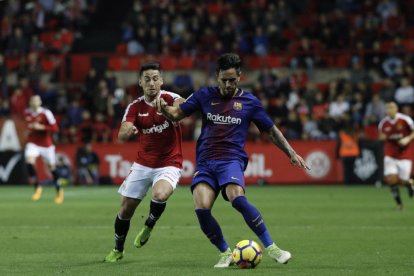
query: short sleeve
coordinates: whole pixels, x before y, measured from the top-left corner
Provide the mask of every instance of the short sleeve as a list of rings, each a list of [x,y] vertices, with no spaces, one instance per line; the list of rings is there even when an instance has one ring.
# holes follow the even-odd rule
[[[201,104],[199,100],[199,96],[200,92],[198,91],[191,95],[179,106],[186,116],[190,116],[192,114],[196,111],[200,109],[201,109]]]
[[[45,108],[45,113],[44,111],[45,117],[46,117],[49,124],[50,125],[54,125],[56,122],[56,120],[53,114],[50,110],[46,109]]]
[[[126,109],[123,117],[122,122],[128,122],[135,123],[136,117],[136,102],[134,101],[128,105]]]
[[[270,117],[269,116],[264,109],[260,101],[256,98],[255,97],[254,102],[252,120],[261,132],[264,132],[270,130],[274,124]]]

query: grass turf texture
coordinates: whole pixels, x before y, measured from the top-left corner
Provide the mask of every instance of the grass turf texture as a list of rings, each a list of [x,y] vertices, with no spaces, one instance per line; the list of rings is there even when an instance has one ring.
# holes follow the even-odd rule
[[[388,188],[358,187],[248,187],[247,192],[248,198],[262,213],[272,236],[281,247],[292,252],[294,257],[287,265],[276,264],[265,253],[261,264],[254,270],[241,270],[234,268],[219,270],[212,267],[218,259],[218,253],[202,233],[193,210],[191,195],[188,187],[180,187],[169,200],[166,211],[154,230],[148,244],[140,249],[133,248],[133,239],[143,225],[149,206],[149,196],[138,208],[132,222],[126,245],[125,258],[115,265],[101,262],[113,247],[113,222],[120,203],[115,187],[91,188],[66,188],[64,205],[58,206],[53,203],[54,188],[45,188],[43,197],[38,203],[30,200],[32,189],[27,187],[0,187],[0,275],[239,275],[414,275],[413,257],[414,253],[414,200],[407,199],[406,190],[402,189],[405,208],[402,212],[395,209]],[[239,214],[219,196],[213,212],[220,223],[228,243],[233,246],[242,239],[258,240],[246,225]]]

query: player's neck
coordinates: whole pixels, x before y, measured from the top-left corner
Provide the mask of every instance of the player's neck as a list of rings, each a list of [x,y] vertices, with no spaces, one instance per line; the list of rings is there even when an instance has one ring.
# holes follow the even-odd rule
[[[157,95],[156,95],[153,97],[152,97],[148,95],[144,95],[144,98],[145,102],[149,103],[149,104],[153,102],[159,94],[158,92]]]
[[[219,92],[221,96],[226,98],[230,98],[234,97],[237,93],[239,89],[240,88],[236,88],[232,95],[226,96],[228,95],[224,95],[221,89],[219,89]]]
[[[31,108],[32,112],[37,113],[39,111],[40,107],[31,107],[30,110]]]

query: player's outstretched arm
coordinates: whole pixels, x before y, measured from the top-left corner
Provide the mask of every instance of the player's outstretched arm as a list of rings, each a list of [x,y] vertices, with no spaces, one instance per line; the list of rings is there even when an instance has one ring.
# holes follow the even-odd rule
[[[178,121],[182,119],[186,116],[182,110],[180,108],[178,103],[173,105],[174,106],[169,106],[165,100],[160,97],[159,97],[154,100],[155,107],[161,112],[162,112],[165,117],[172,121]]]
[[[414,132],[413,130],[410,134],[404,137],[398,141],[398,144],[402,147],[404,147],[408,145],[414,138]]]
[[[291,164],[292,164],[301,168],[308,169],[309,171],[309,168],[301,156],[298,155],[290,145],[286,139],[280,131],[274,124],[271,129],[269,131],[270,138],[273,144],[274,144],[280,149],[289,157]]]
[[[123,142],[128,141],[131,137],[132,136],[137,134],[138,132],[137,128],[135,127],[133,123],[125,121],[126,122],[122,122],[118,135],[118,140],[119,142]]]

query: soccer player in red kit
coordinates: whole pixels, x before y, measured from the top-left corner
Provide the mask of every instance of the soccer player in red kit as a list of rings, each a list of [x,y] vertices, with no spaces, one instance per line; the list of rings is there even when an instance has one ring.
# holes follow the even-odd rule
[[[29,108],[25,110],[24,116],[28,131],[27,143],[25,149],[25,159],[30,180],[35,187],[35,191],[32,197],[33,201],[37,201],[41,198],[42,192],[42,188],[38,181],[35,165],[36,160],[40,155],[47,164],[50,171],[53,177],[53,181],[55,185],[56,189],[55,204],[62,204],[64,199],[63,190],[60,186],[56,169],[56,164],[55,147],[53,144],[51,134],[58,131],[58,127],[55,119],[51,111],[41,106],[42,102],[40,96],[35,95],[30,98],[29,104]]]
[[[391,192],[396,202],[399,209],[403,208],[402,200],[400,196],[399,187],[400,184],[405,185],[408,189],[409,197],[413,197],[413,181],[410,177],[412,168],[412,154],[409,145],[414,138],[414,124],[412,119],[408,116],[398,112],[398,105],[394,102],[388,102],[386,105],[386,116],[379,124],[380,139],[384,141],[384,174],[385,182],[390,186]]]
[[[136,135],[138,136],[137,155],[129,174],[125,179],[118,191],[122,196],[120,209],[115,220],[115,247],[103,261],[108,262],[116,262],[124,257],[124,245],[130,224],[130,220],[139,204],[145,196],[149,188],[152,187],[152,196],[149,214],[144,226],[134,240],[134,245],[139,248],[146,243],[155,224],[165,209],[166,202],[173,192],[181,175],[182,160],[181,137],[181,130],[179,124],[166,119],[152,104],[156,97],[160,97],[172,105],[178,105],[184,101],[179,95],[161,89],[163,82],[159,64],[155,63],[142,65],[139,74],[139,84],[142,88],[144,95],[131,102],[126,109],[118,136],[118,141],[126,141]]]

